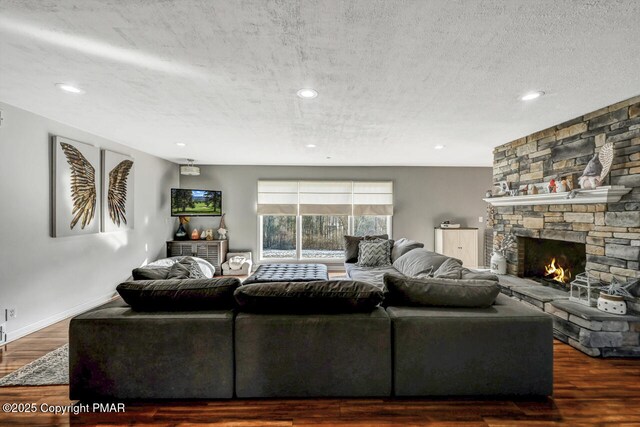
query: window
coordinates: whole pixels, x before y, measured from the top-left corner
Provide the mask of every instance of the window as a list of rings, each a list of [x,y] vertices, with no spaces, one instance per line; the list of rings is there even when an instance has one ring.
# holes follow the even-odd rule
[[[344,251],[343,236],[348,233],[348,216],[326,215],[316,215],[314,216],[302,216],[301,258],[308,259],[335,259],[344,257]]]
[[[390,234],[393,211],[393,188],[391,182],[314,181],[259,181],[257,210],[260,220],[260,260],[336,260],[344,258],[343,235],[348,234],[355,235]]]
[[[355,216],[352,234],[356,236],[375,235],[387,234],[390,227],[389,221],[390,217],[388,216]]]
[[[296,234],[296,216],[286,216],[266,215],[262,217],[262,258],[289,259],[296,259],[296,245],[297,241]]]

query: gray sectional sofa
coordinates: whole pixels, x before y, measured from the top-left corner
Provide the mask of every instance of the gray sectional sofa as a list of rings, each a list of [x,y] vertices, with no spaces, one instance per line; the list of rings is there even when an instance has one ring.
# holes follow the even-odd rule
[[[101,307],[72,319],[70,327],[70,398],[79,400],[104,399],[326,397],[409,396],[491,396],[498,395],[549,396],[553,386],[552,321],[547,315],[499,294],[493,305],[481,308],[393,306],[377,307],[369,312],[329,314],[325,313],[254,313],[229,310],[186,312],[136,312],[121,302]],[[347,270],[350,276],[379,283],[380,272],[352,266]],[[384,272],[399,277],[405,276],[396,268]]]

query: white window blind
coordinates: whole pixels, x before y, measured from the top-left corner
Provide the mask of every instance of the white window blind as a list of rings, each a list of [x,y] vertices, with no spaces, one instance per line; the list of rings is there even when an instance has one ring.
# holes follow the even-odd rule
[[[299,184],[299,208],[300,215],[350,215],[352,211],[352,182],[324,181],[301,181]]]
[[[260,180],[258,184],[258,202],[257,211],[259,215],[352,215],[356,216],[377,215],[393,215],[393,183],[389,181],[374,182],[352,181],[268,181]]]
[[[260,215],[298,215],[298,182],[294,181],[258,181],[258,194],[257,213]]]
[[[353,216],[376,215],[393,215],[393,182],[385,181],[387,182],[353,182]]]

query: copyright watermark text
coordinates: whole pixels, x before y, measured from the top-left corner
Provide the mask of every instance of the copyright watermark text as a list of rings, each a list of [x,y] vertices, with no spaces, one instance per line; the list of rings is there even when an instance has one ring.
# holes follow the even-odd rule
[[[84,404],[80,403],[73,405],[53,405],[45,403],[38,404],[34,403],[4,403],[1,410],[5,413],[48,413],[61,415],[68,414],[72,414],[77,415],[83,413],[122,413],[126,412],[125,403],[90,403]]]

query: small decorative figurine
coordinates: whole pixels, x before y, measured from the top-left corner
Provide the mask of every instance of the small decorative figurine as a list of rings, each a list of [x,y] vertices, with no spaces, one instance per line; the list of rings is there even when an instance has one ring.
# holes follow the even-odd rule
[[[213,229],[207,229],[206,232],[206,240],[210,240],[208,241],[214,240],[214,236]]]
[[[531,189],[531,194],[534,195],[538,194],[539,192],[538,187],[536,185],[532,184],[531,183],[532,188]]]
[[[185,227],[185,225],[189,222],[190,218],[186,216],[180,216],[179,219],[179,226],[175,234],[174,235],[174,239],[177,240],[186,240],[188,239],[187,234]]]
[[[197,229],[198,228],[194,228],[194,229],[191,234],[191,239],[194,240],[199,240],[199,233]]]
[[[614,151],[613,148],[613,143],[609,142],[603,145],[598,153],[594,155],[592,159],[588,163],[582,175],[579,179],[579,184],[582,189],[594,189],[602,185],[610,170],[612,164]]]
[[[219,240],[224,240],[228,237],[226,236],[227,232],[225,221],[225,213],[223,213],[221,218],[219,227],[217,231],[219,236]]]
[[[549,183],[548,188],[548,192],[551,193],[555,193],[557,189],[557,187],[555,179],[552,178]]]
[[[201,232],[200,237],[201,240],[205,240],[206,238],[206,232],[203,228],[202,234]]]
[[[565,192],[570,191],[570,190],[566,177],[562,177],[561,180],[559,187],[558,192]]]

